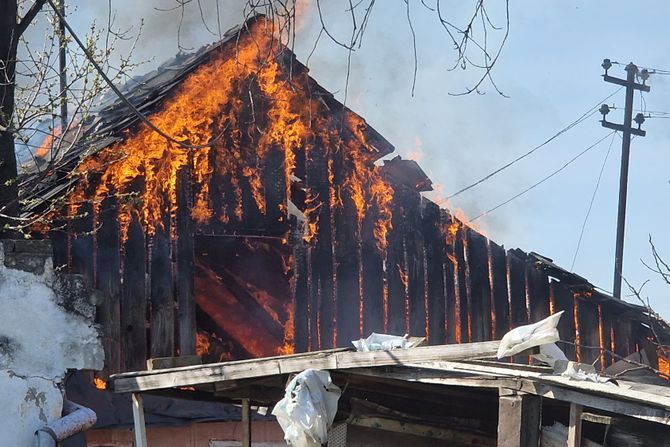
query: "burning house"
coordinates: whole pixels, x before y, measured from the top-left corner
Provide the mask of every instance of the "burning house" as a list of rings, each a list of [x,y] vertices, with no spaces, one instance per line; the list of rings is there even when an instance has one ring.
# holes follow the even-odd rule
[[[420,194],[431,189],[431,182],[415,161],[387,157],[395,148],[362,119],[309,77],[307,68],[273,37],[272,24],[259,17],[228,33],[223,40],[192,55],[183,55],[125,86],[124,94],[168,139],[147,126],[123,101],[113,98],[103,105],[98,114],[62,136],[70,148],[51,161],[48,147],[40,152],[48,172],[35,165],[22,178],[25,217],[41,216],[34,236],[51,239],[56,267],[83,275],[101,297],[96,316],[102,332],[106,360],[100,381],[115,373],[145,369],[147,358],[201,356],[204,363],[282,355],[342,347],[372,331],[425,337],[431,345],[495,341],[512,328],[564,311],[559,330],[567,357],[604,369],[628,354],[643,352],[652,367],[663,370],[668,365],[658,346],[670,333],[670,329],[641,307],[613,299],[597,290],[585,279],[564,270],[538,254],[503,248]]]

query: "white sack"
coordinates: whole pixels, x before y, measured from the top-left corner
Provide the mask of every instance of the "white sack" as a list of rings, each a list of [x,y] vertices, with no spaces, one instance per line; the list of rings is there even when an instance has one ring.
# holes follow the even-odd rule
[[[559,334],[557,329],[557,325],[563,312],[563,310],[536,323],[518,327],[506,333],[500,343],[497,353],[498,359],[515,355],[527,349],[545,344],[554,343],[559,340]]]
[[[358,352],[381,351],[386,351],[396,349],[403,349],[409,347],[410,343],[407,335],[403,336],[399,336],[384,334],[378,334],[373,332],[367,339],[360,339],[352,342],[352,343]]]
[[[341,390],[333,384],[328,371],[309,369],[299,374],[291,380],[286,388],[284,397],[277,404],[271,413],[278,418],[277,419],[285,434],[284,439],[290,445],[298,447],[319,447],[327,442],[327,433],[333,422],[336,413]]]

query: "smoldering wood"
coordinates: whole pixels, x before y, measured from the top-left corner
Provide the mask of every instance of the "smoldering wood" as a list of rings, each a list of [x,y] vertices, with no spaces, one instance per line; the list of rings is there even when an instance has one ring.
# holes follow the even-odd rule
[[[168,219],[164,219],[164,228],[156,228],[155,234],[150,239],[150,313],[151,317],[150,324],[151,333],[150,340],[150,349],[151,357],[169,357],[174,355],[175,312],[172,267],[172,256],[170,246],[170,223]]]
[[[311,251],[312,271],[311,283],[312,287],[311,308],[316,311],[315,338],[318,348],[328,348],[334,346],[334,324],[335,310],[333,305],[335,285],[333,279],[334,274],[332,241],[334,229],[331,224],[330,185],[328,162],[331,148],[315,147],[310,149],[310,156],[306,164],[306,185],[319,200],[314,205],[319,205],[318,212],[319,231],[315,238],[314,246]],[[320,141],[314,141],[315,146]]]
[[[469,312],[469,294],[468,290],[469,286],[468,281],[466,261],[464,250],[466,249],[465,244],[468,228],[463,226],[459,221],[459,226],[454,238],[454,264],[455,298],[455,306],[456,339],[458,343],[465,343],[470,342],[469,331],[471,320]]]
[[[444,275],[444,296],[446,301],[445,306],[445,321],[446,343],[457,343],[457,327],[460,323],[456,313],[456,304],[458,299],[457,280],[457,265],[454,241],[454,238],[449,235],[449,229],[454,222],[452,216],[445,211],[441,211],[441,223],[443,234],[445,241],[445,258],[443,263]]]
[[[392,211],[392,228],[388,236],[388,243],[386,269],[388,293],[388,333],[400,335],[406,333],[406,309],[405,305],[406,293],[406,287],[403,279],[406,274],[406,270],[404,252],[405,249],[403,235],[405,223],[404,214],[404,210],[399,199],[400,191],[394,191],[394,199]]]
[[[308,249],[303,239],[304,231],[304,223],[299,223],[294,216],[291,220],[291,238],[293,249],[293,262],[294,268],[293,272],[292,285],[293,301],[295,321],[294,328],[294,344],[295,352],[305,352],[310,349],[309,342],[310,337],[309,330],[310,319],[309,304],[309,290],[308,285],[309,277],[308,264],[309,260],[307,255]]]
[[[431,202],[425,201],[422,230],[424,235],[425,270],[428,302],[428,340],[430,344],[440,344],[446,342],[446,333],[445,328],[447,320],[446,312],[445,281],[445,274],[444,267],[445,261],[444,244],[442,239],[441,214],[439,207]]]
[[[600,370],[600,365],[595,362],[599,362],[600,356],[599,322],[597,305],[587,296],[581,295],[577,295],[575,299],[578,307],[578,315],[580,334],[580,343],[582,346],[581,352],[582,356],[581,361],[588,364],[596,364],[596,369]]]
[[[482,236],[474,231],[468,231],[468,237],[467,247],[468,251],[467,266],[469,272],[471,309],[470,309],[472,324],[472,333],[473,341],[482,341],[491,339],[491,312],[490,289],[488,265],[488,253],[486,245],[486,239]]]
[[[358,218],[355,204],[351,195],[345,184],[349,169],[346,165],[346,155],[335,157],[332,164],[334,186],[339,193],[339,203],[334,210],[334,224],[335,242],[334,249],[336,288],[334,307],[334,315],[336,322],[333,329],[336,335],[335,346],[347,346],[351,340],[355,340],[363,336],[359,329],[361,321],[360,308],[360,297],[361,284],[359,284],[359,247]],[[348,149],[342,144],[338,151],[346,153]]]
[[[491,296],[493,312],[492,314],[495,319],[494,325],[493,339],[500,339],[505,333],[511,329],[510,325],[509,304],[507,290],[506,255],[504,248],[489,240],[489,250],[491,266],[492,284]]]
[[[145,233],[137,215],[132,213],[127,236],[122,252],[123,266],[123,280],[121,300],[121,317],[122,351],[125,370],[133,370],[143,368],[149,352],[147,344],[147,320],[148,300],[147,285]]]
[[[176,299],[178,310],[177,335],[179,354],[184,356],[195,355],[196,351],[196,313],[194,295],[194,277],[195,273],[194,260],[194,225],[190,213],[194,196],[190,186],[190,169],[184,169],[178,173],[177,182],[177,204],[176,229],[177,233],[176,252]]]
[[[408,334],[414,336],[425,336],[427,332],[427,299],[425,287],[424,254],[424,247],[421,217],[422,213],[421,204],[421,197],[412,190],[403,200],[405,215],[405,231],[403,236],[405,255],[405,271],[407,278],[407,299],[409,303],[406,310],[410,314],[405,316],[409,322],[409,329]]]
[[[385,332],[384,323],[384,263],[383,254],[378,245],[374,232],[374,228],[379,211],[376,205],[372,205],[371,212],[366,213],[362,225],[361,244],[362,242],[362,290],[364,302],[363,315],[363,334],[365,335],[373,332],[380,333]]]
[[[559,321],[558,326],[560,340],[569,342],[560,346],[568,358],[575,358],[575,340],[574,305],[572,292],[561,283],[552,279],[550,286],[550,292],[554,302],[554,308],[555,312],[564,311],[563,315]]]
[[[100,224],[96,234],[96,251],[95,255],[98,263],[96,284],[103,297],[103,301],[98,310],[98,321],[102,324],[103,338],[103,347],[108,354],[106,366],[107,372],[111,374],[123,371],[123,360],[121,356],[121,327],[119,323],[121,316],[121,284],[120,271],[121,267],[120,250],[120,239],[118,221],[117,199],[112,196],[104,199],[100,205],[100,211],[98,219]]]

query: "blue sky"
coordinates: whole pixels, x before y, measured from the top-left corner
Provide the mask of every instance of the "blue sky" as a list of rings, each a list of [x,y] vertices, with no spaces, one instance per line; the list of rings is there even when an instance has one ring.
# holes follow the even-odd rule
[[[459,92],[476,81],[478,73],[472,69],[447,71],[456,56],[434,14],[422,7],[419,0],[410,1],[418,48],[418,72],[415,93],[411,95],[413,64],[412,42],[403,0],[377,2],[362,45],[352,57],[347,103],[396,146],[396,152],[404,156],[420,153],[419,162],[442,190],[434,198],[452,193],[544,141],[618,88],[602,81],[602,58],[670,71],[670,37],[666,21],[670,14],[668,1],[633,2],[589,0],[511,1],[510,36],[492,76],[507,98],[498,95],[490,84],[483,84],[484,95],[450,96],[448,92]],[[611,139],[605,140],[563,171],[525,195],[481,219],[480,224],[487,236],[509,248],[517,247],[545,255],[569,270],[581,227]],[[643,293],[663,316],[670,317],[669,287],[642,265],[640,259],[651,260],[648,236],[652,235],[659,251],[670,260],[670,236],[667,231],[670,185],[670,120],[657,118],[643,124],[648,136],[633,140],[631,153],[624,274],[635,287],[650,279]],[[447,206],[461,208],[470,218],[500,203],[539,180],[609,132],[600,126],[598,113],[537,152],[474,189],[454,198]],[[611,291],[621,138],[615,137],[573,270],[604,289]],[[157,63],[175,54],[177,13],[159,12],[152,8],[173,5],[172,1],[157,1],[117,3],[119,23],[138,23],[140,17],[145,18],[145,30],[136,54],[139,58],[155,57]],[[343,100],[347,62],[347,51],[323,39],[309,63],[313,77]],[[651,76],[651,92],[643,96],[648,111],[670,112],[670,76]],[[306,14],[295,45],[298,58],[305,62],[320,28],[313,4]],[[202,27],[197,11],[190,11],[183,29],[182,42],[195,47],[217,39]],[[344,40],[350,33],[345,6],[349,3],[338,0],[327,3],[329,27]],[[81,2],[73,21],[82,31],[92,18],[106,18],[106,3]],[[443,8],[456,23],[463,21],[475,2],[443,1]],[[494,24],[504,24],[504,1],[488,0],[486,4]],[[220,4],[228,8],[221,18],[224,30],[240,21],[240,10],[224,1]],[[624,106],[623,90],[609,100],[608,105]],[[211,27],[215,27],[212,4],[203,0]],[[614,65],[609,74],[625,78],[623,67]],[[611,121],[623,121],[620,109],[609,114]],[[635,96],[635,108],[643,107],[639,95]]]

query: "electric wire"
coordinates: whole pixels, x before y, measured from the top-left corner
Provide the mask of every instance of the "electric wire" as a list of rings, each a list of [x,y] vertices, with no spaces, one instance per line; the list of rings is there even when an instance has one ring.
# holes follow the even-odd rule
[[[570,271],[573,271],[576,261],[581,245],[587,222],[590,216],[599,187],[605,167],[611,151],[614,140],[615,142],[616,132],[612,136],[606,153],[594,188],[587,211],[582,224],[577,244],[572,260]]]
[[[621,87],[603,99],[597,102],[594,106],[590,108],[574,121],[563,128],[539,145],[535,147],[511,161],[493,171],[487,175],[472,183],[464,187],[452,194],[446,197],[447,200],[451,199],[477,186],[493,177],[499,173],[527,157],[548,144],[560,136],[573,128],[590,117],[597,112],[600,105],[621,91],[624,87]]]
[[[564,164],[559,168],[532,185],[528,187],[501,203],[469,220],[465,223],[473,222],[493,212],[525,194],[553,177],[565,169],[574,162],[589,151],[598,145],[603,141],[614,134],[617,131],[612,131],[592,144],[587,147]]]

